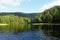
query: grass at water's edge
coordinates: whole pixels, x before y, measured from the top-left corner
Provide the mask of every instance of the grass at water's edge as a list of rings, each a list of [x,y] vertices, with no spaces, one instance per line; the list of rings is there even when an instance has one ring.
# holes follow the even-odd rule
[[[60,25],[60,23],[34,23],[31,25]]]

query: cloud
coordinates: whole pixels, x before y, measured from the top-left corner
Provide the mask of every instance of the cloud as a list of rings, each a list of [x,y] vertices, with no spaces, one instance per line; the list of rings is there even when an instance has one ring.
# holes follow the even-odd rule
[[[20,5],[20,0],[0,0],[0,4],[11,5]]]
[[[0,0],[0,3],[4,4],[13,5],[20,5],[21,3],[21,2],[25,1],[23,2],[28,1],[32,1],[30,0]]]
[[[60,6],[60,0],[56,0],[50,3],[46,4],[45,4],[42,6],[43,7],[39,9],[40,12],[44,12],[43,11],[50,8],[54,6]]]
[[[6,8],[5,5],[16,6],[20,6],[20,4],[24,1],[32,1],[30,0],[0,0],[0,8]]]

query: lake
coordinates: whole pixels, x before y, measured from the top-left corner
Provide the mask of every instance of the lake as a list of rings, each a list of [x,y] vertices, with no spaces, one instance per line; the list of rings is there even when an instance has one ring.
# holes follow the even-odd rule
[[[33,28],[28,31],[25,31],[16,33],[7,31],[0,31],[0,40],[60,40],[60,38],[51,36],[51,35],[48,36],[46,35],[44,30],[43,29],[37,30],[38,29],[33,29],[34,28],[38,28],[38,26],[33,26],[31,27]],[[39,27],[40,27],[40,26],[39,25]]]

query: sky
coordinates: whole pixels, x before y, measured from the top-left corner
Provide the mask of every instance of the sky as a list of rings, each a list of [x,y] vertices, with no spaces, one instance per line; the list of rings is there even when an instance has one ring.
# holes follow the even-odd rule
[[[45,10],[58,5],[59,7],[60,3],[60,0],[0,0],[0,12],[20,12],[29,13],[42,12]]]

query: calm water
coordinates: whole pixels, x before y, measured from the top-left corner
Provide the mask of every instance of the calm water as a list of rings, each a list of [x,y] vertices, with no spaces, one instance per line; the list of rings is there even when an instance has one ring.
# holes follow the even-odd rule
[[[4,32],[0,31],[0,40],[60,40],[60,39],[55,37],[49,36],[46,35],[42,29],[38,31],[36,30],[34,30],[26,31],[18,33],[8,32]]]

